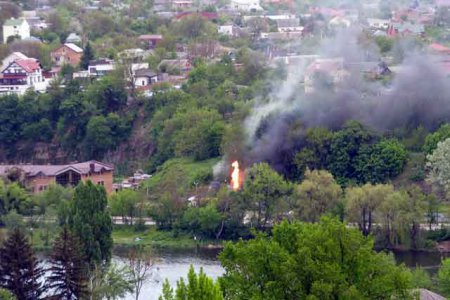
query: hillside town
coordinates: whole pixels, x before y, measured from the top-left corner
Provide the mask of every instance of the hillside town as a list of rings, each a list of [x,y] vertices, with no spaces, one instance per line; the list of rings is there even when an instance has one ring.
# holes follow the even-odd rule
[[[74,299],[182,300],[313,299],[400,299],[441,300],[450,296],[450,0],[13,0],[0,2],[0,300]]]

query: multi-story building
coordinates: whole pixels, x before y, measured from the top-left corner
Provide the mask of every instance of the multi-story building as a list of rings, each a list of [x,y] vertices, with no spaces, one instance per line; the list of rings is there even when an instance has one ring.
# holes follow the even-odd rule
[[[30,38],[30,26],[26,20],[24,19],[12,19],[6,20],[4,24],[3,25],[3,41],[6,45],[9,37],[12,37],[17,36],[21,38],[19,39],[23,39]]]
[[[25,59],[18,59],[11,62],[9,64],[6,68],[1,71],[0,78],[0,94],[14,94],[23,95],[29,89],[33,89],[38,92],[42,92],[46,91],[49,81],[44,75],[38,60],[31,58]]]
[[[72,43],[66,43],[57,49],[51,52],[51,56],[52,60],[56,65],[61,66],[65,64],[67,64],[71,65],[75,67],[79,65],[83,53],[83,49],[82,49],[78,46]]]
[[[104,186],[107,193],[110,194],[113,190],[113,175],[114,167],[111,165],[92,160],[86,162],[63,165],[30,165],[26,164],[12,165],[0,165],[0,177],[17,177],[24,178],[24,184],[32,193],[38,193],[47,189],[50,184],[59,184],[63,186],[75,186],[81,181],[85,182],[89,180],[96,184]]]

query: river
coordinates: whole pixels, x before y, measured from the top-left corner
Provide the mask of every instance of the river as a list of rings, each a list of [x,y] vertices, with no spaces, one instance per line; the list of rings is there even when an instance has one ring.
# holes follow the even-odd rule
[[[181,276],[186,278],[190,265],[192,264],[197,272],[198,272],[201,266],[205,273],[209,276],[215,279],[224,273],[224,271],[217,259],[218,250],[200,249],[201,250],[177,251],[160,250],[155,256],[157,257],[153,270],[152,278],[143,286],[139,300],[157,300],[161,293],[162,289],[162,281],[167,278],[169,281],[172,287],[176,287],[176,283]],[[120,256],[115,255],[112,260],[118,263],[122,263]],[[130,294],[125,297],[125,300],[134,300],[135,298],[134,294]]]
[[[155,259],[155,263],[152,272],[151,279],[146,282],[143,286],[139,300],[157,300],[161,294],[163,280],[168,279],[172,287],[175,288],[177,280],[181,277],[186,278],[190,265],[193,265],[197,273],[202,266],[205,273],[209,276],[215,279],[222,275],[224,271],[217,258],[220,250],[214,249],[192,249],[190,250],[160,250],[154,253]],[[432,275],[438,271],[441,261],[441,257],[440,253],[434,252],[422,252],[404,251],[393,253],[397,263],[402,263],[411,268],[418,266],[422,267]],[[113,262],[119,265],[124,264],[124,257],[127,254],[116,250],[113,257]],[[123,299],[128,300],[135,300],[134,294],[129,294]]]

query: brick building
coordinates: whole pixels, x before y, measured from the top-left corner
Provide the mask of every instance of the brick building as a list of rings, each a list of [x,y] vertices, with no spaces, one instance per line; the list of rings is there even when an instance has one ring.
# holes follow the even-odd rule
[[[105,188],[107,193],[110,194],[113,190],[113,175],[114,167],[111,165],[92,160],[86,162],[63,165],[5,165],[0,165],[0,177],[17,177],[22,178],[25,183],[25,186],[34,193],[38,193],[47,189],[50,184],[55,183],[65,186],[75,186],[81,181],[91,180],[95,184],[103,185]]]
[[[66,43],[57,49],[51,52],[51,56],[52,60],[56,65],[61,66],[65,64],[69,64],[75,67],[79,65],[83,53],[83,49],[72,43]]]

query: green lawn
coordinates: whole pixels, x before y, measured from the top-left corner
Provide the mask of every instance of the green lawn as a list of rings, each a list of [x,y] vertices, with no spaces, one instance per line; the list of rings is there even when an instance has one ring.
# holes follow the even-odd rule
[[[216,241],[206,240],[195,241],[191,235],[183,234],[176,234],[172,231],[159,231],[154,227],[152,227],[143,231],[136,232],[132,227],[119,226],[115,226],[113,233],[114,246],[120,246],[143,245],[158,248],[171,248],[175,249],[188,248],[194,248],[198,246],[204,246],[215,243]]]

